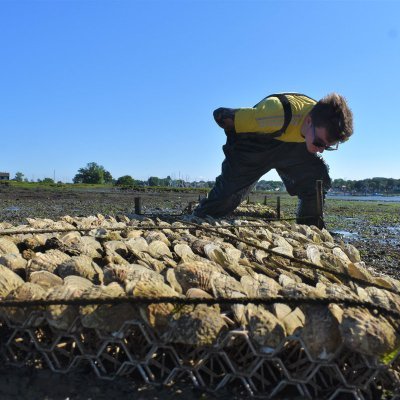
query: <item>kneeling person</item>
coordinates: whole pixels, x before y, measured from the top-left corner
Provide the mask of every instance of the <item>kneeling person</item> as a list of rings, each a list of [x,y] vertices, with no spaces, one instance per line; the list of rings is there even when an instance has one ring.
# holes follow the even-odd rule
[[[225,159],[222,164],[222,170],[207,198],[202,200],[194,212],[195,216],[204,217],[208,215],[216,218],[225,216],[235,209],[262,176],[272,169],[276,169],[282,180],[289,194],[298,196],[297,223],[315,225],[321,228],[325,225],[317,212],[316,180],[323,180],[324,198],[331,185],[327,165],[319,154],[326,150],[337,150],[339,143],[345,142],[353,134],[353,116],[344,98],[336,93],[330,94],[317,102],[306,95],[294,93],[283,93],[268,96],[253,107],[236,109],[220,108],[214,111],[214,117],[219,126],[225,130],[227,141],[223,148]]]

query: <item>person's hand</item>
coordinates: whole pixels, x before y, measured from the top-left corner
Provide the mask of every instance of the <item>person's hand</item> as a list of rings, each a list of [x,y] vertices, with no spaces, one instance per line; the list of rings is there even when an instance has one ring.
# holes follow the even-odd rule
[[[227,108],[222,108],[222,107],[215,110],[214,109],[213,115],[216,122],[220,127],[224,129],[226,133],[231,133],[235,131],[234,121],[235,109]]]

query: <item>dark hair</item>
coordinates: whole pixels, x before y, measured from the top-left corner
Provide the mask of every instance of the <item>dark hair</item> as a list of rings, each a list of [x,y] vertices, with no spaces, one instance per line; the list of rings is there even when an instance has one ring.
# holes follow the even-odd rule
[[[318,101],[311,111],[310,114],[314,126],[319,127],[323,127],[327,129],[329,139],[333,142],[335,141],[344,142],[353,134],[353,115],[344,97],[336,93],[331,93]]]

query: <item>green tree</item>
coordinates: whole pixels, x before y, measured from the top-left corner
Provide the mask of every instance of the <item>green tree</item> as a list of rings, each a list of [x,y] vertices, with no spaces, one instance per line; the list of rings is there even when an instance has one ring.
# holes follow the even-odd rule
[[[110,172],[105,170],[104,173],[104,183],[113,183],[113,178]]]
[[[118,186],[131,186],[135,185],[135,181],[130,175],[126,175],[118,178],[115,184]]]
[[[54,184],[54,180],[51,178],[45,178],[39,183],[46,184]]]
[[[148,181],[148,185],[151,186],[159,186],[160,184],[160,178],[156,177],[149,177]]]
[[[112,183],[112,177],[110,173],[106,171],[104,167],[93,162],[87,164],[86,168],[80,168],[77,173],[73,179],[73,183],[82,183],[97,184]]]
[[[395,184],[395,179],[391,178],[388,178],[386,182],[385,188],[383,189],[387,192],[390,192],[394,190]]]
[[[161,186],[165,186],[166,187],[171,186],[172,182],[172,180],[170,176],[165,177],[167,178],[160,179],[159,185]]]
[[[24,174],[21,172],[16,172],[14,179],[14,180],[18,182],[22,182],[24,178]]]

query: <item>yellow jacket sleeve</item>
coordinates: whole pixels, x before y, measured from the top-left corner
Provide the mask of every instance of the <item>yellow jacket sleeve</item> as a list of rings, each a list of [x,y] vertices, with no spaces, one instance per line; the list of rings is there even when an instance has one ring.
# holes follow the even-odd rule
[[[255,108],[240,108],[235,113],[235,129],[237,133],[253,132],[272,133],[282,128],[284,121],[284,111],[281,101],[276,97],[270,97],[260,102]]]

